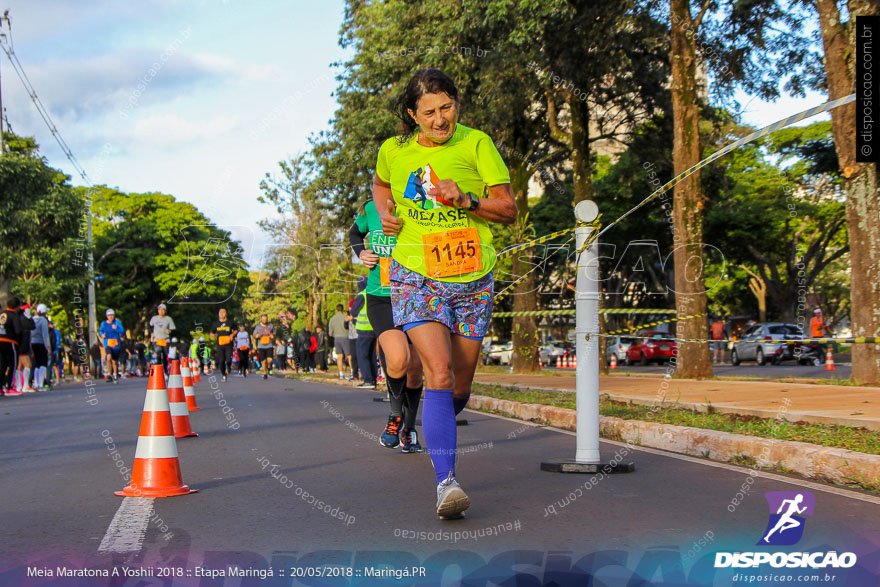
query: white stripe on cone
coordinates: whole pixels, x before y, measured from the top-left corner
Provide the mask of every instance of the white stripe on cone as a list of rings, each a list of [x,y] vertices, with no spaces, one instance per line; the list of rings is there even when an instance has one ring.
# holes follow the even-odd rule
[[[189,411],[185,402],[170,402],[170,408],[171,416],[174,417],[189,416]]]
[[[137,444],[135,459],[164,458],[178,458],[178,453],[174,436],[139,436]]]
[[[169,406],[167,393],[167,389],[148,389],[145,397],[145,401],[143,411],[148,412],[165,412],[169,411]]]

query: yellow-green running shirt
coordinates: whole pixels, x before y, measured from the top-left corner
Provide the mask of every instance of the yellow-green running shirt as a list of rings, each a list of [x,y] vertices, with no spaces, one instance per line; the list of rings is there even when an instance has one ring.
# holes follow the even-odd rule
[[[486,187],[510,182],[509,172],[493,142],[486,133],[457,124],[454,136],[442,145],[426,148],[417,142],[418,132],[401,145],[394,136],[384,142],[379,151],[376,171],[378,178],[391,185],[392,194],[397,207],[396,215],[404,220],[392,257],[404,267],[433,279],[448,282],[470,282],[481,278],[493,269],[496,259],[491,230],[486,220],[428,194],[439,180],[454,180],[463,192],[485,197]]]

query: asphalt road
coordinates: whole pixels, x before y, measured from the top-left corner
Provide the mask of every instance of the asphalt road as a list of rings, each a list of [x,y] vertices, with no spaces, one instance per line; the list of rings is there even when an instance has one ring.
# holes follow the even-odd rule
[[[596,585],[734,585],[734,573],[836,575],[835,585],[876,585],[880,552],[880,497],[611,442],[602,442],[603,458],[634,462],[635,473],[616,475],[569,475],[540,472],[540,461],[574,457],[574,435],[476,412],[463,413],[470,425],[458,427],[460,455],[457,476],[473,502],[464,521],[441,521],[434,515],[435,481],[428,456],[385,449],[376,442],[387,415],[387,404],[371,401],[377,394],[343,387],[278,379],[234,378],[212,394],[207,377],[195,391],[202,411],[191,414],[192,427],[201,436],[177,441],[184,482],[200,490],[196,494],[150,500],[122,499],[112,494],[126,485],[111,451],[129,468],[134,455],[146,383],[143,378],[98,386],[93,397],[82,384],[68,384],[56,391],[0,400],[0,521],[0,585],[153,585],[374,585],[584,585],[591,573]],[[714,569],[716,551],[854,551],[859,561],[851,569]],[[767,491],[811,492],[817,504],[796,547],[756,547],[768,522]],[[61,568],[145,573],[147,578],[46,579],[27,575]],[[385,568],[425,570],[425,577],[396,579],[371,576]],[[274,572],[267,581],[227,576],[235,565],[252,574]]]

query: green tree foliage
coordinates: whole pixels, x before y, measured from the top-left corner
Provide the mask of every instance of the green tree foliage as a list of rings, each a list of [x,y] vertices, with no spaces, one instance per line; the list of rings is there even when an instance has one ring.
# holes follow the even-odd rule
[[[160,302],[165,302],[180,334],[195,330],[199,323],[206,330],[216,317],[217,307],[224,306],[234,315],[240,312],[242,300],[250,283],[239,243],[231,239],[229,232],[217,228],[191,204],[177,201],[173,196],[158,193],[128,194],[102,185],[92,190],[96,274],[104,277],[97,282],[96,298],[100,320],[106,308],[111,308],[135,337],[143,336],[148,322]],[[86,188],[77,188],[83,194]]]
[[[742,264],[753,268],[767,286],[768,312],[772,318],[790,321],[807,316],[806,294],[817,294],[842,310],[847,304],[838,298],[844,288],[838,279],[825,279],[820,290],[816,290],[817,279],[834,263],[848,253],[845,207],[841,197],[840,178],[830,161],[835,161],[830,122],[820,122],[804,127],[794,127],[771,134],[766,141],[737,150],[726,158],[724,185],[707,214],[707,234],[711,234],[732,264]]]
[[[348,244],[347,229],[354,218],[347,220],[327,208],[322,200],[315,174],[316,162],[306,155],[299,155],[279,163],[281,171],[279,175],[267,174],[260,186],[263,193],[258,200],[276,206],[279,217],[261,221],[260,226],[271,235],[276,244],[270,254],[266,269],[279,276],[265,292],[282,296],[289,300],[290,308],[295,314],[302,314],[303,321],[297,320],[296,325],[302,324],[311,330],[321,321],[326,326],[325,309],[335,307],[335,303],[346,303],[356,291],[357,276],[367,274],[361,265],[355,273]]]
[[[4,133],[8,151],[0,156],[0,274],[0,301],[4,300],[12,293],[27,301],[50,303],[57,300],[68,300],[85,285],[84,263],[86,258],[84,217],[85,199],[71,188],[68,176],[48,165],[45,159],[39,155],[37,144],[30,138]]]

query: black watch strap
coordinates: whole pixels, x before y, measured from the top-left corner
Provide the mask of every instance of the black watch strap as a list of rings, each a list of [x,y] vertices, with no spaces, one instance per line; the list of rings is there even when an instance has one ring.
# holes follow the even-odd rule
[[[479,198],[469,191],[467,194],[470,200],[470,204],[468,210],[472,212],[476,210],[479,206]]]

